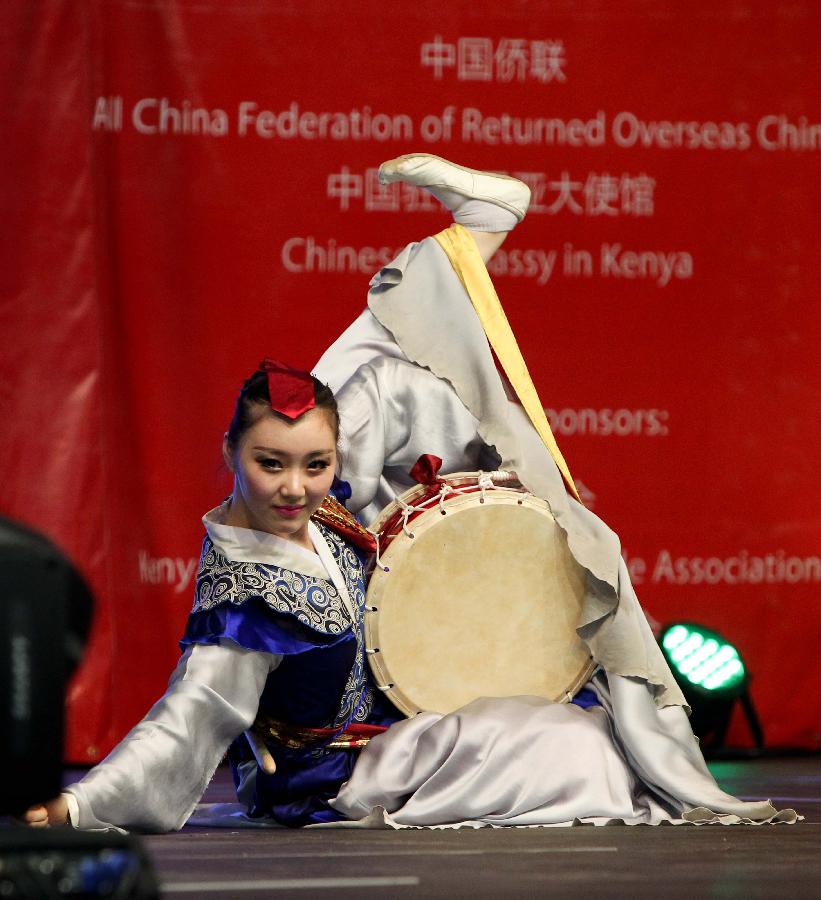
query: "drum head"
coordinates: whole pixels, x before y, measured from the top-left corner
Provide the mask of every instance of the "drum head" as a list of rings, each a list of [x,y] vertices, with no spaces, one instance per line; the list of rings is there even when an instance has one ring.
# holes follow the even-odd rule
[[[368,589],[368,607],[376,608],[366,616],[366,636],[373,673],[394,704],[408,716],[426,710],[448,713],[481,696],[537,695],[557,701],[567,700],[586,682],[594,668],[588,649],[575,633],[584,592],[584,572],[569,552],[564,534],[555,522],[546,501],[510,489],[493,489],[481,503],[478,494],[464,494],[449,498],[443,515],[438,505],[409,523],[413,538],[400,531],[381,559],[390,571],[374,570]]]

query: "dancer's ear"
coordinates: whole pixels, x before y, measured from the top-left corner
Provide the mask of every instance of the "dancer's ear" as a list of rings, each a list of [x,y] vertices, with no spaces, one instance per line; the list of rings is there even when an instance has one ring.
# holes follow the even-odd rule
[[[223,437],[222,450],[223,458],[226,466],[232,473],[235,472],[235,468],[234,457],[228,439],[228,435],[226,432]]]

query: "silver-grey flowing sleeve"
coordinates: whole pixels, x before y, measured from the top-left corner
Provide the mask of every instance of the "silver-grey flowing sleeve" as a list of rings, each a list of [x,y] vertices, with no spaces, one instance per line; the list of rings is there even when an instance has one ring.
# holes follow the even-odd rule
[[[65,789],[76,800],[78,816],[74,826],[84,830],[117,827],[160,832],[181,829],[199,800],[231,741],[253,723],[266,679],[282,658],[276,655],[246,650],[232,643],[217,645],[194,645],[186,650],[172,675],[166,693],[114,750],[79,782]]]
[[[397,495],[415,484],[409,473],[421,454],[434,454],[443,460],[443,471],[450,472],[496,467],[495,460],[489,460],[489,451],[477,433],[477,423],[447,383],[422,368],[402,359],[386,356],[359,367],[337,395],[340,418],[340,476],[351,485],[352,493],[348,506],[368,523]]]

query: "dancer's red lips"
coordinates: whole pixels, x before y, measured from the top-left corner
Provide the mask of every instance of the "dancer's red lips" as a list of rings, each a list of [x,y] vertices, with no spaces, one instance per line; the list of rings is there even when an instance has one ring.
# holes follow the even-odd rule
[[[273,507],[278,514],[289,517],[296,517],[305,507],[301,505],[276,505]]]

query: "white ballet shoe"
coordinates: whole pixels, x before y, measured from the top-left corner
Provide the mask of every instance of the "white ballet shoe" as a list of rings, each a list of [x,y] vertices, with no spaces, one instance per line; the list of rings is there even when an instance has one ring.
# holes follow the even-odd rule
[[[530,200],[530,188],[520,180],[508,176],[467,168],[431,154],[423,153],[411,153],[385,162],[379,167],[378,176],[380,183],[385,184],[401,181],[431,190],[435,194],[439,191],[450,191],[467,198],[490,203],[507,210],[515,216],[517,221],[521,221],[525,216]]]

